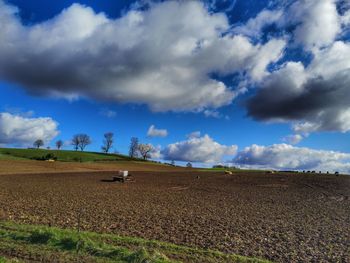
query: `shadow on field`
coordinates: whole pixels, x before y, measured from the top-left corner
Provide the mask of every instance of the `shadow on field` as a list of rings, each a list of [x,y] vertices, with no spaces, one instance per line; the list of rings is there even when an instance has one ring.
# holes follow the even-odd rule
[[[99,181],[104,182],[111,183],[116,181],[112,179],[111,179],[103,179]]]

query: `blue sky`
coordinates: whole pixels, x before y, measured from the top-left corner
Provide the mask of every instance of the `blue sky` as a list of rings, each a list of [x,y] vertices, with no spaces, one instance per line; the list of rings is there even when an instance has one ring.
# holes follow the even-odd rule
[[[0,0],[0,22],[4,27],[0,36],[0,145],[14,147],[29,147],[35,138],[40,137],[52,148],[58,139],[68,142],[74,134],[83,132],[91,135],[92,143],[87,150],[100,151],[104,132],[112,131],[115,135],[114,151],[127,154],[130,138],[134,136],[144,143],[151,143],[155,148],[153,157],[181,162],[189,161],[204,165],[226,162],[244,167],[303,169],[320,169],[350,171],[350,103],[350,82],[348,77],[350,70],[350,7],[346,1],[326,0],[320,3],[300,0],[290,1],[136,1],[48,1]],[[168,135],[147,134],[151,125],[157,130],[166,130]],[[65,149],[73,148],[67,143]]]

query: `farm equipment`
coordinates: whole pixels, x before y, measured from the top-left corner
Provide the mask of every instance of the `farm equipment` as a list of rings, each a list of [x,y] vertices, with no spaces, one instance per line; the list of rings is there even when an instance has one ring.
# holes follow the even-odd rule
[[[135,181],[131,174],[128,173],[128,171],[125,171],[121,170],[119,171],[117,176],[113,176],[112,178],[114,182],[123,182],[121,183],[129,182],[133,182]]]

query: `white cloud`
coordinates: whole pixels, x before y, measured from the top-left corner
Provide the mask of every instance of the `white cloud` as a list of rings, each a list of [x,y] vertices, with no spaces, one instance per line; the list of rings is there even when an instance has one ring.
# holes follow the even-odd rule
[[[283,16],[283,10],[273,10],[263,9],[257,16],[253,18],[251,18],[244,24],[233,28],[234,32],[238,34],[242,34],[251,37],[260,38],[262,33],[262,30],[267,26],[275,23],[279,23]]]
[[[229,12],[233,10],[236,4],[237,0],[207,0],[209,1],[204,1],[209,8],[209,9],[215,11],[213,10],[219,9],[224,11],[225,12]]]
[[[314,52],[321,48],[331,45],[337,39],[350,23],[350,18],[349,5],[343,4],[344,12],[339,12],[337,6],[340,1],[336,0],[325,0],[319,1],[301,0],[297,0],[290,5],[286,4],[282,4],[283,8],[279,8],[272,10],[264,9],[255,17],[250,19],[244,24],[233,28],[233,32],[256,38],[260,41],[264,27],[274,24],[279,28],[281,33],[287,34],[292,28],[292,42],[299,44],[306,50]]]
[[[337,171],[345,173],[350,173],[350,153],[344,153],[331,151],[317,150],[306,148],[295,147],[287,144],[276,144],[269,146],[261,146],[253,144],[253,146],[247,147],[242,151],[240,151],[234,159],[233,162],[243,167],[287,170],[291,169],[300,170],[314,170],[326,172],[327,171],[333,172]]]
[[[203,112],[205,116],[206,117],[221,118],[222,116],[220,113],[220,112],[213,110],[206,110]]]
[[[71,99],[86,97],[124,103],[128,102],[146,104],[154,111],[199,111],[209,108],[217,108],[231,103],[236,92],[222,82],[209,76],[213,72],[223,75],[246,71],[253,79],[259,79],[265,75],[267,66],[279,58],[286,41],[273,39],[264,45],[260,44],[255,45],[246,37],[231,34],[228,19],[224,13],[210,13],[200,1],[170,1],[152,4],[147,10],[131,10],[118,19],[110,19],[103,13],[96,14],[91,8],[78,4],[74,4],[52,19],[33,25],[22,25],[15,9],[0,0],[0,78],[20,84],[32,94],[46,95]]]
[[[348,10],[342,17],[342,22],[343,26],[346,26],[350,25],[350,10]]]
[[[286,12],[286,17],[287,23],[297,24],[297,26],[294,32],[294,39],[296,43],[301,44],[308,49],[319,48],[332,44],[336,37],[341,31],[341,18],[337,10],[336,4],[337,0],[324,0],[320,1],[298,0]]]
[[[182,141],[171,144],[161,151],[164,159],[169,160],[183,161],[190,162],[194,162],[213,163],[220,162],[225,155],[234,155],[237,150],[237,146],[235,145],[228,146],[220,144],[207,135],[205,135],[202,137],[190,136],[186,141]]]
[[[290,144],[294,145],[299,143],[305,138],[302,135],[298,134],[293,134],[289,135],[283,138],[283,141],[288,142],[286,143]]]
[[[161,159],[162,157],[161,150],[161,146],[159,145],[155,146],[151,145],[152,149],[152,151],[150,153],[150,158],[153,159]]]
[[[224,115],[219,112],[220,111],[214,110],[208,110],[208,109],[203,111],[204,116],[208,118],[213,118],[220,119],[225,118],[223,119],[228,120],[231,118],[227,115]]]
[[[15,107],[9,107],[5,106],[4,108],[4,112],[5,112],[9,113],[13,115],[17,115],[28,118],[29,117],[30,117],[34,116],[35,112],[31,110],[29,111],[23,111],[23,109]]]
[[[312,122],[304,121],[306,122],[299,122],[292,125],[292,128],[294,132],[300,133],[304,133],[308,134],[312,132],[317,132],[315,131],[321,130],[321,125],[320,123]]]
[[[107,109],[101,109],[100,111],[100,115],[101,115],[108,118],[113,118],[117,116],[117,112],[113,110]]]
[[[0,113],[0,143],[3,144],[21,145],[26,146],[31,146],[35,140],[40,139],[44,140],[45,144],[49,142],[60,133],[57,129],[58,123],[51,118],[47,117],[43,118],[29,118],[18,115],[15,115],[5,112]]]
[[[154,111],[202,111],[205,116],[221,117],[217,108],[230,104],[235,97],[246,92],[250,85],[261,88],[248,106],[249,114],[258,120],[291,122],[296,133],[306,133],[317,131],[339,131],[346,132],[350,130],[350,110],[348,102],[350,94],[347,88],[350,82],[350,45],[348,40],[340,40],[349,27],[349,4],[343,11],[337,10],[337,0],[310,1],[298,0],[287,6],[285,1],[276,9],[265,9],[242,26],[230,25],[225,13],[215,13],[199,1],[168,1],[148,4],[148,8],[131,9],[118,19],[112,19],[86,6],[74,4],[50,20],[32,25],[23,25],[17,15],[18,10],[0,0],[0,78],[20,84],[32,94],[46,95],[70,98],[87,97],[124,103],[128,102],[146,104]],[[306,51],[311,51],[311,64],[287,61],[281,66],[270,64],[280,60],[284,53],[287,42],[299,44]],[[237,87],[230,87],[217,79],[239,72],[243,79]],[[272,34],[261,37],[266,26],[275,24],[283,36],[279,39],[271,38]],[[214,72],[219,78],[210,77]],[[217,5],[213,0],[211,7]]]
[[[149,137],[166,137],[168,135],[168,131],[165,129],[158,129],[153,125],[151,125],[148,130],[147,135]]]
[[[290,5],[282,4],[283,8],[278,8],[273,10],[263,9],[255,18],[251,18],[244,24],[233,28],[234,32],[258,39],[260,41],[264,28],[269,25],[274,24],[286,35],[291,28],[292,30],[292,42],[299,44],[307,50],[314,51],[326,46],[331,45],[342,31],[342,26],[345,27],[349,22],[349,13],[345,12],[342,16],[337,9],[337,4],[338,0],[324,0],[320,1],[298,0]]]
[[[311,63],[307,69],[307,73],[313,77],[320,76],[326,79],[328,79],[334,76],[338,73],[342,71],[346,70],[350,68],[350,42],[340,41],[335,41],[330,47],[315,51],[314,54],[314,58]]]
[[[267,66],[272,62],[276,62],[282,57],[284,48],[286,44],[286,41],[282,39],[272,39],[264,45],[260,47],[260,49],[258,53],[252,58],[254,62],[252,67],[251,70],[251,75],[253,79],[253,80],[258,81],[262,80],[264,76],[265,77],[269,75],[269,73],[266,69]]]

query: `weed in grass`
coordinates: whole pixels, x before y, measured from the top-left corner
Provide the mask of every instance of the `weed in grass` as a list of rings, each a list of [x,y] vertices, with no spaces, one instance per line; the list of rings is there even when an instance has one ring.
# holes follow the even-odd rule
[[[36,230],[32,232],[28,238],[28,240],[30,243],[39,244],[47,244],[51,238],[52,238],[53,234],[47,231],[43,230]]]
[[[59,239],[56,243],[55,245],[60,248],[64,250],[75,250],[79,251],[83,245],[83,241],[80,241],[79,239],[72,237],[64,237],[66,238]]]

